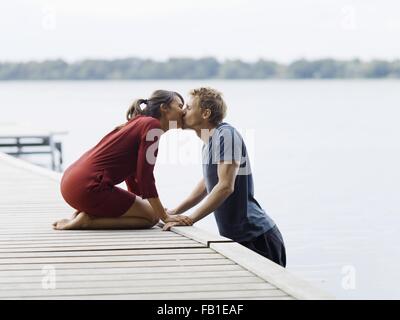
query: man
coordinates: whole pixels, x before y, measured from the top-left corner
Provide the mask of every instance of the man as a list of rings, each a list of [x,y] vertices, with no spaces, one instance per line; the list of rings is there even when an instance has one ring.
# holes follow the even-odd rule
[[[182,214],[199,203],[205,198],[204,203],[195,210],[189,217],[195,223],[209,214],[214,212],[220,234],[241,244],[282,266],[286,267],[286,257],[285,248],[282,236],[274,221],[268,216],[255,199],[253,181],[248,154],[242,137],[234,127],[222,121],[225,117],[227,108],[222,96],[218,91],[211,88],[199,88],[191,91],[189,100],[184,111],[183,128],[194,130],[199,138],[203,140],[203,178],[198,184],[188,198],[173,210],[169,210],[168,214]],[[173,226],[182,225],[178,222],[166,223],[163,229],[168,230]]]

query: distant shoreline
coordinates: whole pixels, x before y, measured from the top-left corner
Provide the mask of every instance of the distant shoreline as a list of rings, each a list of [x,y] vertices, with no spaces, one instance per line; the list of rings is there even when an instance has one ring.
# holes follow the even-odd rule
[[[0,62],[0,81],[19,80],[147,80],[264,80],[269,79],[278,80],[301,79],[352,79],[356,80],[367,79],[400,79],[400,59],[391,61],[381,60],[362,61],[358,59],[348,60],[323,59],[315,60],[302,59],[285,64],[263,59],[251,63],[238,60],[228,60],[221,62],[212,57],[198,59],[182,58],[174,58],[161,62],[149,59],[133,58],[106,60],[86,60],[70,63],[60,60],[47,60],[38,62],[34,61],[21,63],[15,62]]]
[[[325,82],[346,81],[350,82],[359,81],[365,82],[372,81],[386,82],[384,81],[400,81],[400,77],[398,78],[319,78],[275,78],[253,79],[249,78],[231,79],[203,78],[205,79],[161,79],[157,78],[151,79],[8,79],[6,80],[0,79],[0,83],[17,83],[30,82],[34,83],[45,82],[59,83],[66,82],[66,83],[93,82],[105,83],[110,82],[141,82],[145,81],[151,82],[155,81],[166,82],[171,82],[180,81],[184,82],[189,81],[205,81],[216,82],[220,81],[229,82],[241,82],[239,81],[252,82],[266,81],[277,82],[281,81],[284,82]]]

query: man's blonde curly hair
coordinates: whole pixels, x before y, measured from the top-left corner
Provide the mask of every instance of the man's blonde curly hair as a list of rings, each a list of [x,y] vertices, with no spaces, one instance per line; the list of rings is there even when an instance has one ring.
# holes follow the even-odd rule
[[[218,125],[226,117],[227,108],[226,104],[222,97],[222,94],[218,91],[212,88],[206,87],[202,87],[200,88],[194,89],[189,92],[191,96],[198,99],[199,105],[203,110],[208,108],[211,112],[211,115],[209,119],[210,123],[214,125]]]

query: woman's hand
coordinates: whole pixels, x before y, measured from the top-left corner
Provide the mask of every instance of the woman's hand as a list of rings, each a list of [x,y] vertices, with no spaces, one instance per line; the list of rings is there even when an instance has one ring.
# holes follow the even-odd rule
[[[172,227],[181,225],[177,222],[169,222],[164,225],[162,230],[165,231],[169,231]]]
[[[169,231],[172,227],[177,226],[189,226],[193,225],[193,220],[190,218],[186,216],[178,216],[172,218],[184,218],[182,217],[188,218],[184,220],[186,221],[174,221],[166,222],[162,230],[165,231]],[[190,224],[187,223],[190,222]]]
[[[193,225],[193,220],[187,216],[181,215],[176,215],[174,216],[167,214],[167,217],[161,220],[165,223],[171,223],[169,222],[179,223],[179,225],[184,225],[189,226]]]

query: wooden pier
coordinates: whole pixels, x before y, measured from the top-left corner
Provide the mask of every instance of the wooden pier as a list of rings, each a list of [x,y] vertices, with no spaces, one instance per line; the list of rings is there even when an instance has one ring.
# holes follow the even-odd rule
[[[63,158],[62,149],[62,143],[55,140],[55,135],[63,135],[68,132],[62,131],[48,131],[29,127],[29,126],[13,123],[0,123],[0,147],[2,151],[10,155],[16,156],[38,154],[46,154],[50,155],[51,166],[52,170],[62,171]],[[6,149],[9,151],[4,151]]]
[[[153,299],[277,299],[281,300],[304,299],[333,299],[329,295],[292,275],[288,271],[265,258],[230,240],[204,231],[195,227],[174,227],[171,232],[164,232],[158,226],[148,230],[107,230],[54,231],[51,225],[54,220],[70,216],[73,210],[63,201],[59,191],[60,174],[33,165],[0,152],[0,299]]]

